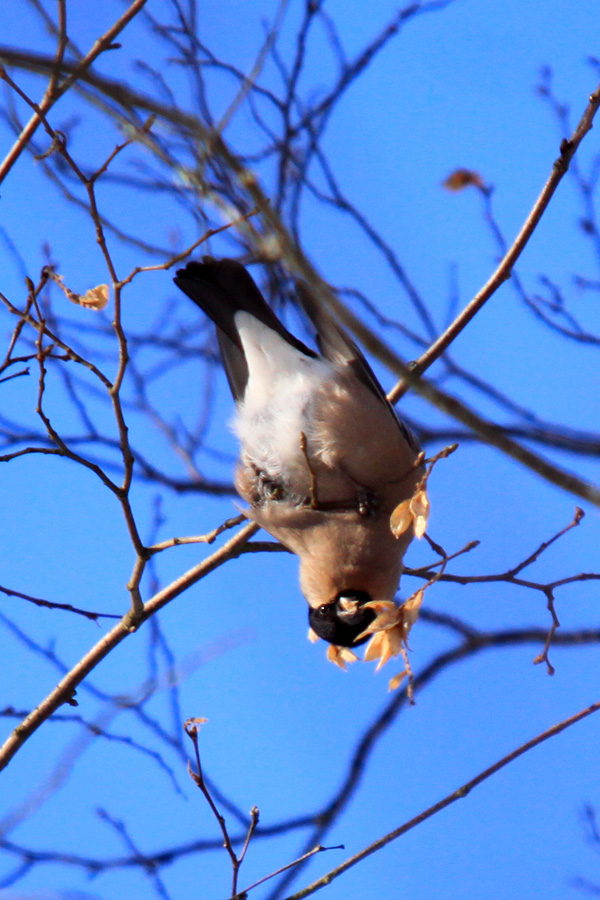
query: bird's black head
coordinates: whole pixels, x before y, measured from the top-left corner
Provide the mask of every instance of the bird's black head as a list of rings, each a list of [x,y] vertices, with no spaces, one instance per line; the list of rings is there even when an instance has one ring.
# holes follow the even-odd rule
[[[309,609],[309,620],[310,626],[317,636],[332,644],[345,647],[355,647],[365,642],[369,636],[365,637],[358,641],[356,639],[372,622],[377,615],[372,608],[364,608],[364,604],[372,600],[370,596],[366,591],[349,590],[341,592],[333,602]]]

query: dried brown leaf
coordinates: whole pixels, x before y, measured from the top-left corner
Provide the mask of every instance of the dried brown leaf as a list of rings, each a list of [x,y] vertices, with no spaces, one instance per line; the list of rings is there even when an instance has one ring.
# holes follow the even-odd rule
[[[406,638],[407,638],[411,628],[416,623],[423,600],[424,594],[424,588],[417,591],[405,602],[401,608],[403,613],[403,620],[406,632]]]
[[[451,172],[449,176],[441,183],[447,190],[455,192],[460,191],[470,186],[474,186],[483,189],[485,185],[481,175],[475,171],[464,168],[459,168]]]
[[[397,689],[400,685],[408,673],[406,669],[391,678],[388,684],[388,690],[393,691]]]
[[[396,538],[400,538],[408,529],[413,524],[413,516],[410,507],[410,499],[402,502],[394,509],[390,518],[390,525],[392,533]]]
[[[107,284],[102,284],[88,290],[84,295],[80,295],[77,302],[83,307],[98,310],[102,310],[107,306],[109,297],[109,288]]]
[[[414,533],[417,538],[423,537],[427,528],[430,509],[430,502],[428,498],[426,490],[423,488],[416,492],[410,501],[410,509],[413,519]]]
[[[364,655],[364,661],[369,662],[374,661],[380,658],[382,653],[384,632],[375,633],[367,645]]]
[[[330,644],[327,651],[327,659],[342,669],[346,671],[346,663],[356,662],[359,658],[348,648]]]

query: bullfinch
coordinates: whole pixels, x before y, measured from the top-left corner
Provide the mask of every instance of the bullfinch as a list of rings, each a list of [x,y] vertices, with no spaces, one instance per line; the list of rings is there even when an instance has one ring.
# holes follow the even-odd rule
[[[178,272],[174,282],[214,321],[226,373],[236,406],[235,430],[242,445],[234,483],[240,495],[249,505],[248,516],[300,558],[300,586],[309,606],[310,636],[322,638],[339,648],[353,648],[377,630],[378,611],[391,608],[401,578],[403,555],[414,534],[412,524],[395,536],[389,524],[392,513],[415,494],[423,474],[422,455],[416,439],[400,421],[361,351],[301,282],[298,287],[301,303],[316,332],[317,353],[291,334],[271,310],[246,268],[235,260],[206,258],[201,262],[191,262]]]

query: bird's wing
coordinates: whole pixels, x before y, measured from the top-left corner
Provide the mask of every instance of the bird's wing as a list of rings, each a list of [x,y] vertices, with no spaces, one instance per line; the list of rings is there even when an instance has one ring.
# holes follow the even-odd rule
[[[401,430],[410,446],[418,452],[419,447],[415,437],[406,427],[398,417],[371,367],[359,348],[350,338],[329,312],[316,300],[309,287],[305,282],[297,282],[297,290],[302,306],[315,328],[317,345],[324,357],[332,362],[348,365],[361,383],[366,387],[386,406]]]

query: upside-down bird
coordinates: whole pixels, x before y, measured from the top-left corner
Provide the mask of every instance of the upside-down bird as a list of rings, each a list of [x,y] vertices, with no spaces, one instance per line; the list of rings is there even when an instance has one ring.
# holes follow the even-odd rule
[[[215,322],[223,362],[237,410],[235,429],[242,445],[235,480],[238,492],[250,507],[247,515],[300,558],[300,585],[308,604],[311,633],[339,647],[351,648],[377,630],[375,621],[382,608],[390,608],[399,584],[404,553],[414,533],[411,522],[395,537],[389,524],[393,511],[414,496],[423,475],[422,455],[414,437],[396,415],[364,356],[336,321],[315,300],[306,285],[298,284],[301,303],[316,330],[317,354],[289,332],[271,310],[247,270],[237,260],[204,258],[203,262],[192,262],[178,272],[174,282]]]

